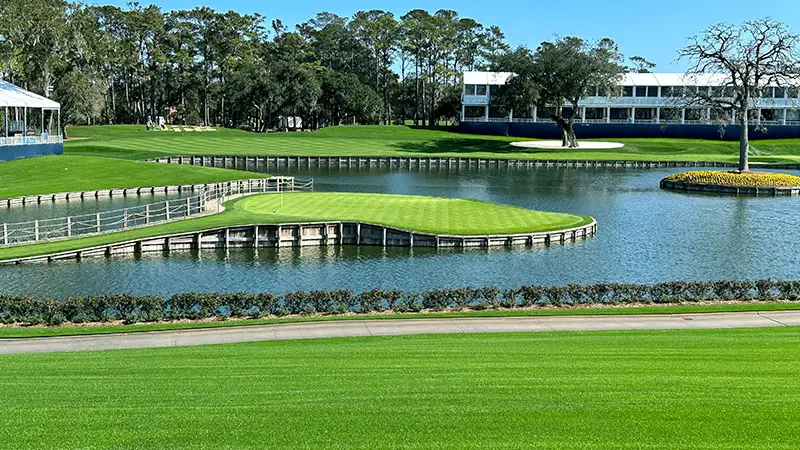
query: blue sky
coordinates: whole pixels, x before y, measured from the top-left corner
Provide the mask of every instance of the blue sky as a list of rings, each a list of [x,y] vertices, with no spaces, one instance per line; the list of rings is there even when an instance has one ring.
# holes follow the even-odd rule
[[[138,0],[143,4],[153,3],[165,9],[188,9],[204,5],[223,11],[231,9],[244,13],[258,12],[270,21],[277,17],[290,26],[306,21],[317,12],[325,10],[344,16],[350,16],[358,10],[377,9],[389,10],[399,16],[411,9],[420,8],[432,11],[439,9],[453,9],[486,25],[499,25],[512,45],[524,44],[534,48],[541,41],[556,36],[575,35],[586,38],[612,37],[626,55],[641,55],[656,63],[658,72],[683,71],[685,63],[675,62],[676,51],[686,43],[686,38],[697,33],[710,24],[721,22],[737,23],[745,20],[767,16],[786,22],[794,32],[800,33],[800,0],[768,0],[763,3],[752,0],[587,0],[504,0],[500,1],[454,0],[433,0],[422,2],[406,2],[382,0],[340,0],[336,1],[308,0],[301,1],[249,0],[228,1],[216,0],[201,2],[190,0]],[[91,3],[110,3],[124,5],[125,1],[93,1]]]

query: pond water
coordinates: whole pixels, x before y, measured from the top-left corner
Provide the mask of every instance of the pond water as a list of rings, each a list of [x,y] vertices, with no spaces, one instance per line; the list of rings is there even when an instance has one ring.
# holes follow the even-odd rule
[[[59,200],[55,202],[48,200],[43,200],[41,204],[31,203],[24,205],[0,206],[0,223],[13,223],[80,215],[113,210],[169,200],[197,196],[199,192],[184,191],[184,192],[155,193],[130,194],[126,196],[116,193],[112,198],[104,194],[97,198],[90,196],[83,199]]]
[[[650,282],[674,280],[747,279],[800,279],[800,198],[733,197],[660,191],[658,180],[681,169],[539,168],[392,170],[385,168],[324,169],[286,170],[283,174],[314,178],[316,191],[375,192],[473,198],[537,209],[591,215],[598,220],[598,235],[586,241],[549,247],[473,249],[445,249],[356,247],[211,251],[106,258],[0,267],[0,291],[55,296],[116,292],[163,295],[184,291],[285,291],[344,288],[359,290],[374,288],[416,290],[429,288],[491,285],[508,288],[526,284],[554,284],[610,282]]]

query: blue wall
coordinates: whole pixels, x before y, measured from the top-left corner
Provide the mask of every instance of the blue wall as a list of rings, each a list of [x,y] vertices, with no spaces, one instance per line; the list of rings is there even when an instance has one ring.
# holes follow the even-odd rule
[[[574,128],[578,139],[607,138],[685,138],[739,141],[739,125],[730,125],[725,127],[722,135],[719,125],[679,124],[660,125],[656,124],[575,124]],[[556,124],[548,121],[535,123],[481,122],[467,122],[459,124],[459,131],[466,133],[534,138],[557,139],[561,138],[560,132]],[[777,139],[800,138],[800,126],[768,126],[766,132],[758,131],[751,127],[750,132],[750,139]]]
[[[58,155],[63,154],[63,144],[46,144],[28,145],[6,146],[0,146],[0,161],[7,161],[16,159],[47,155]]]

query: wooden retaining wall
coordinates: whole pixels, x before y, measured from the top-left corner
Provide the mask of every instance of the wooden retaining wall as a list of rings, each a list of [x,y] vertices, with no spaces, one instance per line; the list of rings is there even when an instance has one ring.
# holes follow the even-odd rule
[[[39,256],[13,259],[0,261],[0,265],[17,264],[31,262],[45,262],[94,256],[105,256],[205,249],[238,248],[271,248],[342,245],[364,245],[375,246],[457,248],[526,245],[546,245],[570,242],[589,238],[597,233],[597,223],[593,221],[586,225],[569,229],[547,232],[499,235],[460,236],[423,233],[360,222],[326,222],[235,226],[147,238],[94,247]]]
[[[800,187],[744,187],[721,185],[713,185],[690,183],[662,179],[660,185],[661,189],[680,191],[699,192],[725,194],[763,196],[796,196],[800,195]]]
[[[134,195],[163,193],[200,192],[204,189],[224,186],[241,189],[254,183],[264,182],[259,178],[223,182],[196,184],[174,185],[109,189],[34,195],[0,199],[0,206],[10,207],[18,205],[37,204],[48,202],[79,200],[90,198],[105,198]],[[273,177],[266,180],[276,180],[283,179],[290,180],[294,177]]]
[[[492,158],[422,157],[372,157],[278,156],[241,156],[219,155],[197,155],[195,156],[174,156],[151,159],[147,161],[165,163],[195,165],[261,172],[268,172],[273,168],[353,168],[386,167],[403,169],[438,168],[466,169],[472,168],[515,167],[524,168],[549,167],[673,168],[688,167],[709,167],[732,168],[739,166],[735,163],[689,161],[671,161],[667,162],[649,161],[631,161],[625,160],[613,161],[569,160],[531,160]],[[766,167],[788,169],[800,169],[800,164],[785,164],[781,165],[762,165]]]

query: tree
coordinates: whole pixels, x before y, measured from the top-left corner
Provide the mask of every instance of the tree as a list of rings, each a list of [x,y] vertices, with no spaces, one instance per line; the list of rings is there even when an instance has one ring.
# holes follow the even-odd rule
[[[573,128],[574,120],[579,110],[578,101],[598,89],[604,92],[614,92],[618,85],[625,69],[620,63],[622,58],[615,43],[608,38],[592,43],[576,37],[566,37],[553,42],[542,42],[532,56],[527,49],[521,48],[496,59],[495,70],[513,72],[505,92],[501,94],[499,102],[509,108],[529,107],[531,99],[540,109],[548,111],[562,133],[562,143],[563,147],[576,148],[578,144]],[[565,107],[570,107],[569,114],[565,113]]]
[[[640,73],[651,73],[656,66],[656,64],[648,60],[641,56],[636,55],[629,58],[630,65],[629,69],[631,72]]]
[[[711,26],[700,35],[691,38],[691,43],[678,52],[680,56],[691,61],[691,65],[685,74],[688,79],[702,75],[718,75],[722,81],[716,89],[709,91],[699,89],[684,95],[688,102],[700,104],[718,111],[731,111],[740,128],[739,172],[749,171],[749,116],[762,89],[768,86],[784,87],[797,79],[800,67],[800,59],[797,52],[798,35],[791,33],[785,23],[766,18],[745,22],[739,26],[728,24],[719,24]]]

